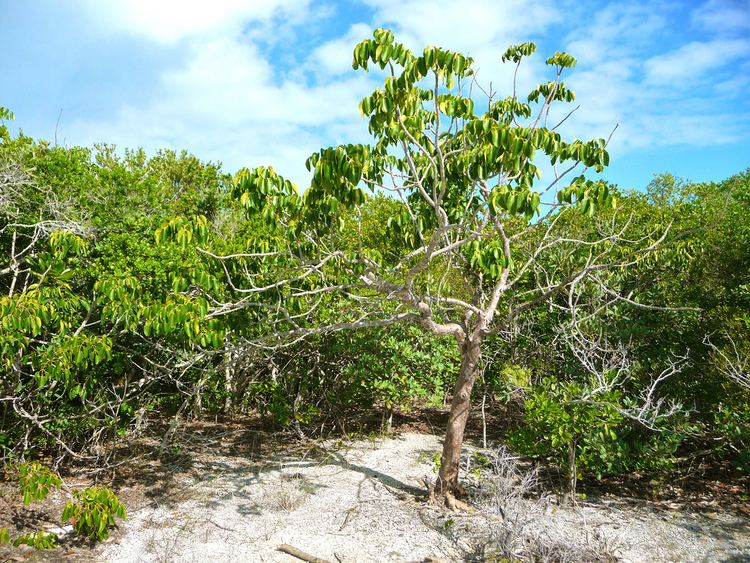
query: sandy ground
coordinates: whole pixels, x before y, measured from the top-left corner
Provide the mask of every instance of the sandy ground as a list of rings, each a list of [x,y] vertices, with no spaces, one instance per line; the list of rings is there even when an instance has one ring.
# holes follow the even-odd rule
[[[325,451],[301,458],[268,460],[260,464],[213,456],[201,461],[200,477],[186,477],[179,500],[166,504],[152,503],[132,510],[111,541],[99,548],[96,559],[121,562],[300,561],[277,550],[284,543],[330,562],[483,560],[492,550],[492,532],[503,527],[501,519],[490,511],[455,513],[429,505],[421,498],[423,478],[433,479],[433,454],[441,449],[437,436],[405,433],[394,438],[348,444],[326,444]],[[539,537],[551,545],[588,546],[617,560],[637,562],[672,561],[750,561],[750,520],[726,515],[695,515],[602,503],[588,503],[569,510],[538,500],[529,505],[534,519],[524,527],[524,533]]]

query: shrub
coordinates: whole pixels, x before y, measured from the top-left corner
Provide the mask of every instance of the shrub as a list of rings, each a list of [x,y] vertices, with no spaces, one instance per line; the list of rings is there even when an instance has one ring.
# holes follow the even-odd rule
[[[13,546],[28,545],[37,549],[51,549],[55,547],[57,543],[57,536],[52,533],[43,531],[39,531],[25,534],[18,537],[13,541]]]
[[[718,435],[718,440],[721,444],[718,449],[721,454],[730,451],[734,454],[734,462],[737,468],[746,473],[750,473],[750,403],[735,405],[731,407],[725,404],[720,404],[714,416],[715,431]]]
[[[511,445],[524,454],[547,459],[568,470],[571,478],[585,472],[599,479],[604,475],[621,473],[637,469],[662,469],[670,466],[674,460],[673,455],[683,438],[680,432],[666,428],[659,432],[643,429],[622,414],[627,404],[620,391],[614,390],[600,392],[594,397],[584,400],[584,387],[576,382],[562,382],[546,377],[540,385],[530,390],[525,401],[525,426],[512,432],[509,437]]]
[[[126,518],[126,509],[114,492],[107,488],[96,486],[72,493],[74,500],[67,503],[62,515],[62,520],[71,522],[76,532],[93,540],[103,540],[108,538],[110,528],[115,525],[115,518]],[[46,498],[51,488],[58,488],[62,486],[62,480],[56,473],[37,462],[25,462],[18,465],[19,487],[23,496],[24,505],[28,506],[32,500],[42,500]],[[22,535],[11,542],[17,546],[24,544],[40,549],[54,548],[58,537],[43,530]],[[3,528],[0,532],[0,545],[10,543],[11,539],[7,529]]]
[[[62,482],[59,476],[49,469],[36,462],[25,462],[18,465],[19,475],[19,487],[23,496],[23,500],[24,506],[28,506],[32,500],[44,500],[52,487],[59,488]]]
[[[106,540],[109,535],[109,529],[115,525],[115,517],[126,518],[126,509],[114,492],[106,488],[94,486],[74,493],[75,500],[68,503],[63,511],[62,519],[72,523],[76,532],[95,540]]]

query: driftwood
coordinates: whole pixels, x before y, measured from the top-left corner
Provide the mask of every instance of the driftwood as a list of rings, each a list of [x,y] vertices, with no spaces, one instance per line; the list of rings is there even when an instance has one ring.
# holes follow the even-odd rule
[[[288,554],[301,560],[305,561],[309,563],[329,563],[327,560],[311,555],[290,545],[286,544],[281,544],[277,549],[277,550]]]

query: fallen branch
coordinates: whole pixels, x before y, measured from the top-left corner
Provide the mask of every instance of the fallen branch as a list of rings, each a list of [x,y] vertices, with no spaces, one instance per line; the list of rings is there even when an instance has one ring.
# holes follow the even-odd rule
[[[327,560],[311,555],[292,546],[287,544],[281,544],[277,549],[277,550],[288,554],[301,560],[305,561],[309,563],[329,563]]]

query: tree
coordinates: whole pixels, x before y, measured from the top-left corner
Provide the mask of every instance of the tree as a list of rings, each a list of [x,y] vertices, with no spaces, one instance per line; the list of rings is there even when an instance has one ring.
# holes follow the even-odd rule
[[[720,182],[688,183],[666,174],[656,176],[643,195],[627,198],[643,228],[668,220],[673,225],[665,243],[638,267],[629,269],[625,274],[625,284],[637,290],[643,300],[669,307],[662,310],[635,310],[604,328],[606,334],[616,334],[629,343],[635,362],[654,374],[667,367],[672,356],[688,353],[689,359],[680,376],[666,383],[662,392],[690,409],[691,430],[685,433],[686,447],[694,447],[701,454],[725,456],[736,451],[740,466],[748,467],[746,451],[750,431],[747,388],[742,386],[743,373],[747,374],[748,328],[747,312],[750,304],[750,226],[746,211],[750,202],[750,175],[747,170]],[[692,308],[677,315],[674,310]]]
[[[85,397],[89,385],[77,376],[80,369],[94,369],[111,355],[111,340],[106,336],[90,334],[84,330],[90,319],[90,304],[75,289],[75,271],[88,250],[91,232],[72,205],[48,186],[38,185],[22,156],[29,143],[28,137],[11,141],[5,128],[0,128],[0,258],[0,388],[3,392],[0,413],[7,425],[0,429],[0,445],[3,455],[7,449],[29,449],[30,435],[41,432],[44,439],[54,442],[71,454],[75,454],[56,434],[54,426],[67,423],[70,414],[62,404],[49,409],[63,395],[69,400]],[[44,410],[59,411],[59,419],[52,423]],[[23,420],[22,424],[9,424],[17,418]]]
[[[221,344],[222,334],[211,330],[215,322],[201,320],[208,306],[201,295],[194,298],[187,289],[211,283],[211,272],[200,267],[205,260],[184,244],[156,245],[152,231],[166,218],[181,213],[211,212],[219,203],[222,180],[218,168],[189,156],[163,151],[148,160],[143,151],[125,151],[124,159],[115,155],[113,147],[101,146],[96,149],[52,147],[19,134],[15,139],[0,126],[0,391],[0,457],[23,456],[40,445],[49,453],[81,457],[85,451],[120,432],[159,394],[169,391],[174,401],[184,394],[191,403],[201,380],[214,366],[203,350],[193,353],[192,342]],[[11,115],[0,108],[0,121]],[[185,363],[196,368],[186,374]]]
[[[565,141],[556,128],[576,110],[558,115],[554,108],[575,98],[562,80],[562,73],[576,63],[572,55],[557,53],[545,61],[555,73],[552,80],[535,88],[524,101],[514,94],[498,100],[492,90],[483,90],[473,74],[472,59],[457,52],[429,46],[419,56],[395,41],[392,32],[381,29],[354,48],[353,68],[366,70],[373,63],[385,73],[384,85],[359,103],[373,137],[372,145],[352,144],[319,150],[306,161],[313,178],[304,195],[271,168],[242,169],[234,178],[234,193],[251,219],[273,226],[272,233],[248,238],[245,251],[222,256],[206,248],[201,251],[221,261],[236,299],[217,305],[208,315],[215,317],[254,307],[267,311],[272,334],[248,344],[259,346],[283,346],[312,334],[409,322],[440,336],[453,338],[458,346],[461,364],[452,399],[436,492],[452,502],[457,491],[461,448],[484,342],[491,334],[512,337],[516,320],[526,311],[555,300],[569,300],[587,283],[601,289],[607,286],[603,271],[635,264],[664,238],[651,232],[633,241],[626,237],[629,221],[616,221],[611,213],[597,223],[598,236],[587,240],[567,237],[558,227],[568,222],[591,220],[598,211],[615,207],[615,194],[606,182],[589,180],[582,174],[590,169],[600,174],[609,161],[605,139]],[[391,217],[377,226],[381,234],[395,242],[384,251],[368,243],[367,193],[390,195],[398,204]],[[518,67],[536,48],[531,42],[509,47],[502,58]],[[533,161],[538,152],[548,159],[553,173],[543,188],[533,189],[541,170]],[[335,296],[346,300],[337,318],[327,318],[319,312]],[[486,112],[477,112],[474,94],[478,88],[487,102]],[[353,218],[356,226],[354,240],[343,227]],[[604,303],[619,298],[604,292]]]

